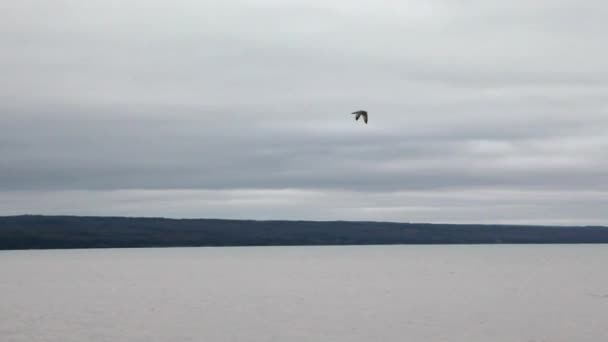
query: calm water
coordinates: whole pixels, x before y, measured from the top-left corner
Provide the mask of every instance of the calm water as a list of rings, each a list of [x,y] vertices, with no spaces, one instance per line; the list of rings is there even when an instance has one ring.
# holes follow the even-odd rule
[[[608,245],[487,245],[483,246],[397,246],[126,249],[0,252],[0,340],[4,342],[73,341],[248,341],[383,341],[540,342],[606,341],[608,337]]]

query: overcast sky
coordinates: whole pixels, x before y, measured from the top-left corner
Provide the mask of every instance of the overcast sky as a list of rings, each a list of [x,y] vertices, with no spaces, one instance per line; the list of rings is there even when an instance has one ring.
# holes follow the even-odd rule
[[[578,224],[608,224],[608,3],[604,0],[401,0],[397,1],[349,0],[104,0],[13,0],[0,3],[0,215],[51,214],[330,220],[380,220],[410,222]],[[354,121],[350,112],[363,108],[370,112],[369,125]]]

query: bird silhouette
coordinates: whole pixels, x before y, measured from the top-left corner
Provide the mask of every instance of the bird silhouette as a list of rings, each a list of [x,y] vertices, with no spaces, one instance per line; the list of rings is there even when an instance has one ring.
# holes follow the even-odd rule
[[[365,123],[367,124],[368,122],[368,115],[367,111],[361,110],[351,113],[356,115],[355,119],[358,120],[362,116]]]

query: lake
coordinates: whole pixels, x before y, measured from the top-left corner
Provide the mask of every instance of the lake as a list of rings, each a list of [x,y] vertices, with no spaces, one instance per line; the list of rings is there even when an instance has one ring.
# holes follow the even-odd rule
[[[207,342],[242,341],[331,341],[498,342],[502,341],[541,342],[605,341],[608,336],[608,245],[437,245],[431,246],[256,247],[0,251],[0,340],[4,342],[77,341],[203,341]]]

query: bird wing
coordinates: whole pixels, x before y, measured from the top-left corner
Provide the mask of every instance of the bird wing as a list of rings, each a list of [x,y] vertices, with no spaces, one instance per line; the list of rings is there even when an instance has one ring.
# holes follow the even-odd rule
[[[362,113],[358,112],[356,114],[356,120],[359,120],[360,116],[361,118]]]
[[[364,115],[363,113],[363,118],[365,123],[367,124],[368,120],[368,116],[366,112]]]

